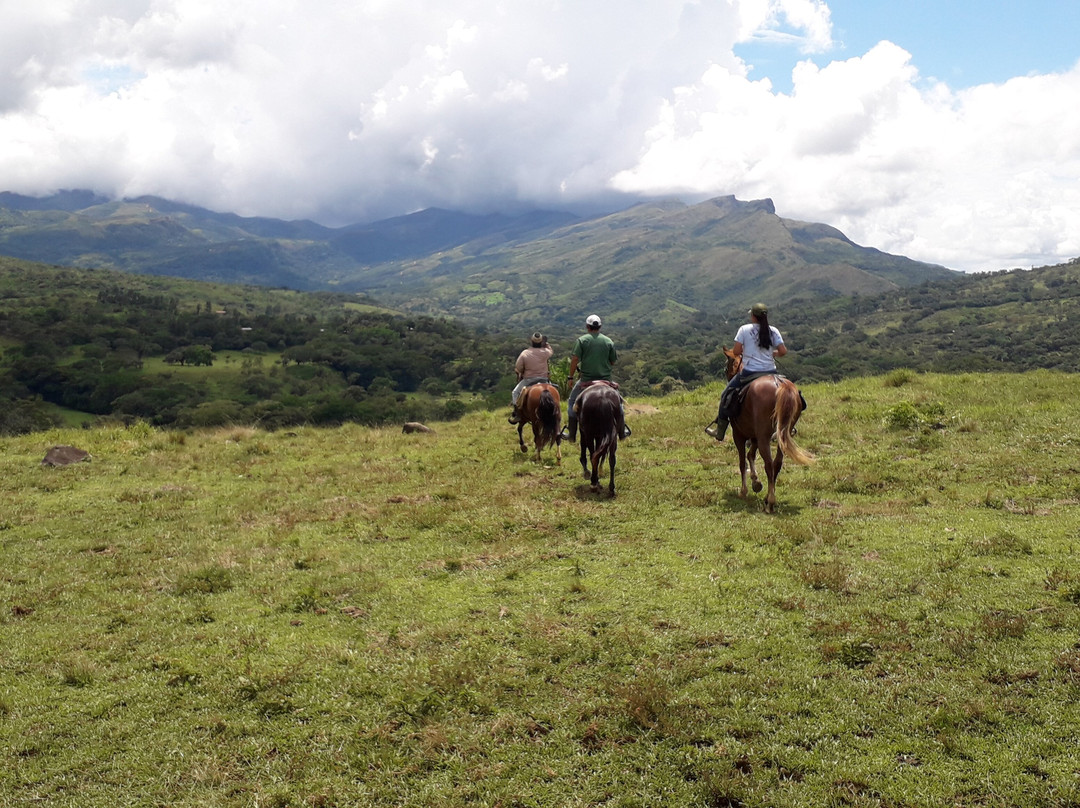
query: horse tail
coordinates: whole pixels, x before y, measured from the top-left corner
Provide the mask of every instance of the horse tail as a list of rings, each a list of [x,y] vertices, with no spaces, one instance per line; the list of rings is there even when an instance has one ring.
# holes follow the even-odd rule
[[[618,446],[619,438],[623,428],[624,417],[621,408],[621,400],[618,393],[609,389],[598,390],[587,402],[589,411],[587,417],[584,396],[578,400],[580,407],[579,420],[583,431],[589,434],[589,444],[595,456],[599,457],[600,462]]]
[[[777,428],[777,440],[780,448],[785,456],[794,462],[803,465],[809,465],[816,459],[811,453],[801,448],[795,443],[793,435],[795,425],[799,418],[802,408],[802,401],[796,386],[789,381],[784,381],[777,392],[774,416]]]
[[[559,430],[560,407],[549,389],[545,388],[541,390],[537,413],[541,426],[542,433],[545,439],[553,442]]]
[[[600,437],[597,451],[601,454],[601,458],[613,453],[619,442],[619,436],[623,429],[624,417],[621,408],[619,394],[614,392],[605,396],[603,403],[605,411],[605,422],[609,428]]]

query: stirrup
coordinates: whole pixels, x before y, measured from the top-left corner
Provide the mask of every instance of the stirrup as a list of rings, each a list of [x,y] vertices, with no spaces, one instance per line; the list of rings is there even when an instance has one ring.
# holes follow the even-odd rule
[[[706,427],[705,426],[704,432],[711,437],[716,438],[718,428],[715,422],[714,422]]]

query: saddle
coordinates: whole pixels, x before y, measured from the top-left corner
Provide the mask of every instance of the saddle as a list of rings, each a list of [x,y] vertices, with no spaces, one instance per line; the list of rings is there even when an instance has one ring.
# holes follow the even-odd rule
[[[786,377],[774,371],[762,371],[746,374],[744,383],[736,390],[731,392],[728,401],[721,401],[721,409],[728,409],[729,419],[733,421],[739,414],[751,383],[759,378],[766,377],[772,377],[776,388],[786,381],[791,381]],[[808,407],[802,392],[798,390],[802,412]]]
[[[589,381],[580,381],[580,387],[583,391],[587,388],[596,385],[606,385],[618,391],[619,387],[619,383],[609,380],[589,380]]]
[[[580,413],[581,403],[584,396],[588,389],[598,386],[606,386],[611,388],[618,392],[619,390],[619,384],[610,380],[591,380],[580,382],[581,393],[575,401],[574,408],[575,413]],[[621,399],[621,392],[619,394]]]

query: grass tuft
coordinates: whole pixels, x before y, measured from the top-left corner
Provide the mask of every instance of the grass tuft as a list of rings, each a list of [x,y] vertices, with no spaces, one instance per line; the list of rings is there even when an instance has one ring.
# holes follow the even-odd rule
[[[234,587],[230,571],[219,565],[212,565],[188,573],[181,577],[174,589],[176,595],[209,594],[226,592]]]

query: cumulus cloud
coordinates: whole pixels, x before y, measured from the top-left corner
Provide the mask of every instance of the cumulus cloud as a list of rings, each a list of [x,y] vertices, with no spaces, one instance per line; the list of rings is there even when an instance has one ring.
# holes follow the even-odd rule
[[[987,269],[1064,260],[1080,253],[1080,69],[958,91],[922,79],[906,50],[886,41],[855,58],[831,62],[832,14],[823,0],[657,0],[632,6],[611,0],[333,0],[306,5],[284,0],[34,0],[0,0],[0,189],[34,194],[79,186],[114,195],[156,194],[223,210],[341,224],[387,217],[434,205],[480,211],[535,206],[599,209],[651,195],[773,197],[780,215],[833,224],[861,243],[958,268]],[[807,58],[795,68],[791,93],[776,92],[768,80],[753,81],[736,45],[760,39],[784,42]]]

